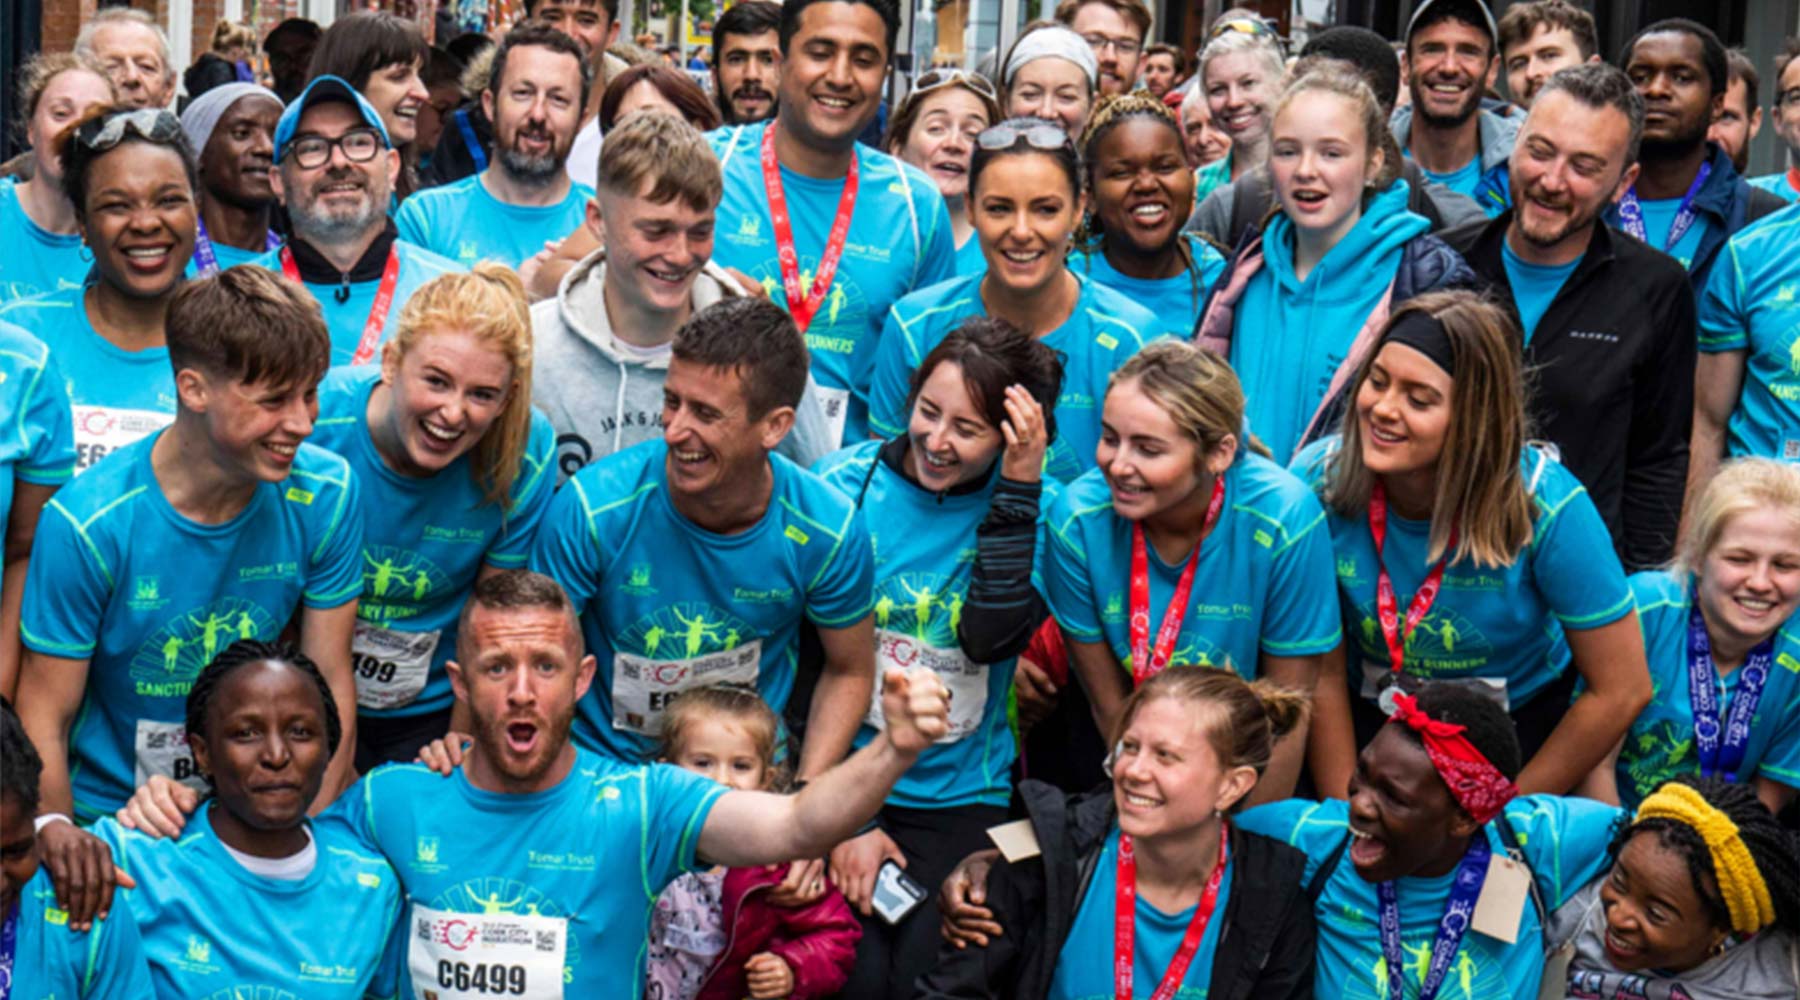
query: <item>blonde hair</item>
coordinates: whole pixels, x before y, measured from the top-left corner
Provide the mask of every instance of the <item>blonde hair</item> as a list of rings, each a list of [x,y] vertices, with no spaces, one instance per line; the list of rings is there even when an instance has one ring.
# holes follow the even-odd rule
[[[1245,411],[1245,396],[1237,376],[1223,358],[1185,341],[1166,339],[1147,345],[1111,375],[1107,393],[1134,381],[1141,391],[1167,413],[1178,429],[1198,446],[1200,456],[1210,451],[1228,435],[1241,435]]]
[[[1379,151],[1382,157],[1381,166],[1367,182],[1373,191],[1384,191],[1401,175],[1403,160],[1387,124],[1387,118],[1373,91],[1363,78],[1337,61],[1322,59],[1306,66],[1286,87],[1277,101],[1271,119],[1270,138],[1274,137],[1274,121],[1302,94],[1318,92],[1333,95],[1350,102],[1356,109],[1356,117],[1363,127],[1367,160],[1371,162]]]
[[[96,75],[112,90],[112,84],[106,72],[89,57],[72,52],[40,52],[29,58],[19,70],[19,111],[18,127],[21,137],[25,134],[44,94],[55,79],[65,73],[73,71],[83,71]]]
[[[1304,723],[1311,708],[1311,694],[1288,688],[1267,679],[1247,681],[1231,670],[1195,665],[1173,665],[1142,683],[1127,699],[1113,734],[1112,745],[1117,746],[1144,705],[1156,699],[1169,698],[1197,708],[1192,714],[1224,768],[1251,767],[1260,777],[1269,764],[1275,743]]]
[[[1762,508],[1771,508],[1782,512],[1800,525],[1800,467],[1765,458],[1741,458],[1724,463],[1689,509],[1685,529],[1679,540],[1672,568],[1683,576],[1698,573],[1708,552],[1713,548],[1732,519]]]
[[[781,788],[786,784],[775,759],[781,735],[780,725],[775,713],[753,688],[731,684],[714,684],[682,691],[670,701],[663,714],[663,727],[657,755],[659,759],[672,762],[679,756],[688,736],[709,717],[719,717],[744,728],[754,743],[758,757],[765,770],[765,785],[770,788]]]
[[[608,132],[600,154],[596,187],[622,197],[637,199],[646,179],[653,185],[645,197],[652,203],[663,204],[678,198],[695,211],[710,211],[717,207],[722,195],[722,175],[719,164],[701,132],[680,117],[664,111],[647,111],[631,116]]]
[[[257,45],[256,33],[252,28],[226,19],[222,19],[215,23],[209,48],[214,54],[224,55],[233,48],[241,48],[253,52]]]
[[[1212,61],[1222,56],[1241,53],[1254,55],[1260,59],[1269,87],[1278,87],[1286,69],[1285,60],[1278,42],[1272,38],[1235,31],[1226,31],[1209,40],[1199,52],[1195,76],[1199,79],[1198,95],[1204,97],[1207,88],[1206,71]]]
[[[1451,344],[1454,368],[1448,427],[1439,460],[1432,511],[1427,560],[1433,563],[1445,554],[1453,529],[1458,536],[1451,562],[1471,561],[1484,569],[1510,566],[1533,537],[1533,507],[1520,467],[1522,450],[1528,436],[1522,380],[1516,347],[1521,338],[1510,317],[1500,308],[1468,291],[1431,292],[1414,298],[1391,315],[1382,337],[1409,313],[1425,313],[1437,321]],[[1376,477],[1362,461],[1361,418],[1354,399],[1371,372],[1383,339],[1361,362],[1350,388],[1337,451],[1328,462],[1322,490],[1324,502],[1347,519],[1365,517]]]
[[[402,310],[395,335],[384,350],[396,363],[424,337],[440,331],[466,332],[488,346],[498,349],[513,368],[512,381],[502,412],[471,452],[470,473],[487,501],[508,510],[513,504],[512,489],[521,468],[530,433],[531,418],[533,343],[529,307],[521,281],[513,270],[497,262],[483,261],[468,272],[447,273],[434,278],[414,292]]]

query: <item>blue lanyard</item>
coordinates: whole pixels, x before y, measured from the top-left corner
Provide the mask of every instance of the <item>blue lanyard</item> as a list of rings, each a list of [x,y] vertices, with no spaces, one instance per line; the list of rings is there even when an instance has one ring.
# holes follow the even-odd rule
[[[1702,777],[1721,775],[1728,782],[1737,782],[1737,772],[1744,762],[1752,722],[1767,680],[1772,659],[1773,636],[1753,649],[1740,669],[1737,694],[1722,725],[1718,708],[1717,677],[1703,615],[1697,603],[1691,608],[1688,632],[1688,683],[1691,709],[1695,720],[1695,740]]]
[[[207,276],[217,273],[220,269],[204,220],[197,212],[197,223],[194,254],[197,266],[199,276]],[[271,228],[266,234],[265,251],[276,249],[282,242],[278,235]]]
[[[1444,914],[1440,921],[1430,955],[1429,965],[1417,995],[1420,1000],[1433,1000],[1448,972],[1470,924],[1477,900],[1484,884],[1491,853],[1483,832],[1479,830],[1472,839],[1457,869]],[[1388,1000],[1400,1000],[1404,997],[1403,976],[1406,960],[1400,937],[1400,921],[1396,889],[1390,880],[1377,884],[1380,913],[1380,934],[1388,981]]]
[[[468,109],[460,109],[453,114],[453,119],[458,127],[467,150],[470,155],[477,173],[486,169],[488,159],[471,123]]]
[[[1697,213],[1692,204],[1710,173],[1711,165],[1709,161],[1702,164],[1694,180],[1685,195],[1671,224],[1667,238],[1662,248],[1666,252],[1676,245],[1695,221]],[[1618,208],[1622,227],[1630,235],[1644,242],[1649,243],[1641,206],[1633,185],[1619,201]]]
[[[12,994],[14,960],[17,942],[17,927],[21,904],[16,902],[10,913],[5,918],[3,926],[0,926],[0,1000],[4,1000]]]

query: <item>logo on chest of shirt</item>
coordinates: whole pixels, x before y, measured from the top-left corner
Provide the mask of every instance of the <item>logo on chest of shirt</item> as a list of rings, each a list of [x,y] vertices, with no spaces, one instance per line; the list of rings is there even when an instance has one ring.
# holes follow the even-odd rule
[[[451,913],[477,914],[485,916],[523,916],[574,919],[570,909],[533,886],[512,879],[497,877],[479,877],[464,882],[439,895],[428,906]],[[564,983],[572,980],[572,971],[580,962],[580,935],[570,933],[565,936]],[[461,947],[465,948],[473,943],[476,929],[465,922],[448,917],[439,921],[445,933],[455,933],[450,924],[462,924],[466,929]],[[440,927],[417,928],[419,934],[438,934]],[[456,942],[440,937],[440,941],[457,949]]]
[[[172,959],[172,964],[183,971],[193,975],[212,975],[221,971],[220,966],[213,964],[211,958],[211,946],[209,941],[197,935],[189,935],[182,955]]]
[[[560,871],[593,871],[597,864],[597,854],[568,851],[542,851],[527,849],[527,867],[532,869]]]
[[[883,580],[879,585],[873,613],[876,628],[881,631],[900,633],[928,646],[947,649],[958,647],[957,634],[966,598],[966,586],[958,588],[953,580],[940,574],[926,573],[906,573]]]
[[[373,546],[364,549],[363,600],[358,609],[358,618],[367,621],[390,621],[417,615],[426,601],[450,591],[450,582],[446,574],[433,561],[418,553],[389,546]]]
[[[1492,644],[1481,630],[1471,620],[1452,609],[1435,605],[1405,637],[1403,647],[1407,671],[1427,678],[1440,673],[1460,673],[1485,666],[1494,651]],[[1373,601],[1360,608],[1360,634],[1362,650],[1371,662],[1387,664],[1389,654],[1376,617]]]
[[[156,576],[138,576],[133,579],[127,603],[131,610],[142,612],[159,610],[170,602],[161,595],[160,578]]]
[[[139,697],[185,698],[198,672],[226,647],[238,640],[272,638],[279,632],[280,623],[258,604],[238,597],[227,597],[168,620],[142,643],[130,663],[129,673]]]
[[[663,607],[640,619],[617,636],[616,648],[635,652],[651,660],[669,661],[658,665],[659,669],[679,669],[684,661],[712,653],[734,650],[743,643],[761,637],[752,626],[725,610],[704,602],[685,602]],[[659,676],[655,679],[663,683],[676,683],[680,678]]]
[[[475,241],[463,240],[458,243],[457,259],[463,264],[470,265],[476,262],[480,256],[480,249]]]
[[[739,218],[736,230],[725,235],[725,239],[729,242],[740,245],[761,243],[763,239],[761,231],[761,219],[753,213],[743,213]]]
[[[629,569],[626,581],[618,588],[621,592],[635,596],[650,596],[656,593],[656,589],[652,584],[652,566],[648,563],[639,563],[634,565]]]
[[[440,845],[438,837],[428,836],[416,837],[413,867],[422,873],[435,874],[447,870],[447,866],[440,862]]]

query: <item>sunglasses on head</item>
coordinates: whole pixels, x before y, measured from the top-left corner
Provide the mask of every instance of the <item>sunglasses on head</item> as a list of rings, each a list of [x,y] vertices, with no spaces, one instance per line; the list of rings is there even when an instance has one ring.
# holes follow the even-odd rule
[[[153,142],[169,142],[182,133],[179,120],[173,113],[163,109],[144,108],[127,112],[116,113],[89,121],[80,126],[73,138],[84,147],[97,152],[109,150],[118,145],[131,133]]]
[[[979,74],[958,68],[931,70],[919,76],[915,82],[911,94],[921,95],[946,86],[961,85],[991,100],[998,100],[997,92],[991,82]]]
[[[1071,140],[1064,130],[1053,125],[1043,124],[1020,127],[1000,123],[979,133],[977,145],[984,150],[995,151],[1010,149],[1023,141],[1032,148],[1042,151],[1055,151],[1072,147]]]

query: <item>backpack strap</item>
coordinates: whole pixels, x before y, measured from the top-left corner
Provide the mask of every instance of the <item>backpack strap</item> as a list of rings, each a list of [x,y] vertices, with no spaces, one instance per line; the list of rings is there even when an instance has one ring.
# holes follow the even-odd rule
[[[453,117],[459,129],[462,139],[474,165],[476,173],[484,171],[488,164],[488,157],[482,146],[471,122],[469,109],[463,108],[454,112]]]
[[[1503,848],[1508,857],[1525,867],[1530,877],[1530,896],[1540,924],[1540,935],[1547,935],[1549,926],[1548,910],[1535,873],[1521,848],[1523,843],[1503,810],[1492,820],[1500,835]]]
[[[746,125],[741,124],[734,127],[719,164],[721,175],[724,172],[736,150]]]
[[[1305,885],[1305,892],[1310,902],[1316,905],[1325,887],[1347,850],[1352,837],[1347,828],[1344,837],[1326,857]]]
[[[911,235],[914,248],[913,288],[917,288],[919,270],[923,263],[924,257],[918,213],[913,197],[913,189],[904,162],[894,157],[894,163],[903,191],[909,217]]]

